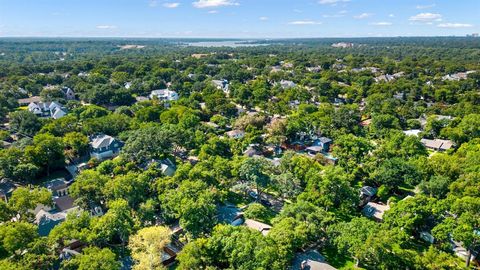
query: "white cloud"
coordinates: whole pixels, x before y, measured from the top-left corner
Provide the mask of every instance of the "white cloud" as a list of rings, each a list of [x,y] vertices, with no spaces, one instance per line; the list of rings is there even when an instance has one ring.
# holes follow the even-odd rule
[[[216,10],[211,10],[207,12],[210,14],[215,14],[220,13]]]
[[[259,20],[263,21],[267,21],[269,18],[265,16],[261,16],[263,17],[259,17]]]
[[[300,20],[298,21],[293,21],[288,23],[288,24],[293,25],[318,25],[323,23],[315,21],[309,20]]]
[[[96,28],[99,29],[115,29],[118,27],[114,25],[97,25]]]
[[[436,4],[432,4],[428,5],[418,5],[417,4],[416,9],[428,9],[432,8],[436,6]]]
[[[354,16],[355,19],[364,19],[372,16],[374,14],[370,13],[364,13]]]
[[[180,3],[174,2],[170,2],[172,3],[164,3],[162,6],[166,8],[175,8],[179,7]]]
[[[421,13],[414,16],[412,16],[408,19],[411,21],[424,22],[441,21],[442,20],[442,16],[441,14],[433,13]]]
[[[156,0],[150,0],[149,2],[149,6],[152,7],[156,7],[158,5],[158,1]]]
[[[237,6],[240,4],[231,0],[199,0],[197,1],[192,3],[194,7],[199,8],[208,8],[226,6]]]
[[[322,15],[322,17],[327,18],[340,18],[346,16],[344,15],[348,13],[348,11],[346,10],[342,10],[334,14],[326,14]]]
[[[390,22],[373,22],[375,23],[371,23],[370,25],[377,26],[390,26],[393,24]]]
[[[324,5],[335,5],[339,3],[351,2],[349,1],[351,0],[319,0],[319,2],[317,3]]]
[[[473,25],[472,24],[458,23],[444,23],[436,25],[441,28],[466,28],[473,27]]]
[[[393,18],[396,16],[393,14],[389,14],[388,17]]]

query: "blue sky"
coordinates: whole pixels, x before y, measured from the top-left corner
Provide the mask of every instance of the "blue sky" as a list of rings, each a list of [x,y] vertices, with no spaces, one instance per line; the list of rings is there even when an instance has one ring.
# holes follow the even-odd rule
[[[227,37],[250,38],[312,37],[419,36],[430,36],[461,35],[480,32],[480,0],[0,0],[0,36],[99,37]]]

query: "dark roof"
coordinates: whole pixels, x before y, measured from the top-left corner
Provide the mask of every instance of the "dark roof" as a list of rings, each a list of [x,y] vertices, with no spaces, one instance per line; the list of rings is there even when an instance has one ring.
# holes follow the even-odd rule
[[[45,183],[44,186],[48,189],[52,191],[54,191],[66,188],[70,184],[63,178],[59,178],[55,179]]]
[[[74,207],[74,199],[67,195],[68,196],[57,197],[53,199],[55,205],[59,212],[60,211],[64,211],[70,209]]]
[[[16,186],[13,182],[7,179],[3,179],[1,180],[0,181],[0,195],[6,196],[11,193],[15,190]]]

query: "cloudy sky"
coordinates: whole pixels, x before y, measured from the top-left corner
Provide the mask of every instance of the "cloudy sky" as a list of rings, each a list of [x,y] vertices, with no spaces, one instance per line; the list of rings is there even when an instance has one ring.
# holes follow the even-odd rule
[[[349,37],[382,36],[430,36],[463,35],[480,32],[480,0],[0,0],[0,37],[11,36],[118,37],[227,37],[250,38],[308,37]]]

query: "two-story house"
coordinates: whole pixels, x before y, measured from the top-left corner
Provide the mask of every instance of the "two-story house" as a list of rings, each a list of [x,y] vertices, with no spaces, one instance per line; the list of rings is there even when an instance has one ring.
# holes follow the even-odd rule
[[[28,110],[39,117],[58,119],[66,115],[67,114],[67,110],[60,104],[56,102],[31,102],[28,106]]]
[[[124,143],[115,138],[104,134],[93,136],[90,139],[90,144],[91,148],[90,155],[92,158],[96,158],[100,160],[112,158],[118,155],[120,151],[124,144]]]

